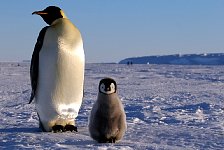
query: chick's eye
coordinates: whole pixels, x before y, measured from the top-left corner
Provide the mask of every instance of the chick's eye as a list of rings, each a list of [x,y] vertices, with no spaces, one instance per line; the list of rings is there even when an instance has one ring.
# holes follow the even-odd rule
[[[104,88],[105,90],[105,85],[103,83],[101,86],[102,91]]]

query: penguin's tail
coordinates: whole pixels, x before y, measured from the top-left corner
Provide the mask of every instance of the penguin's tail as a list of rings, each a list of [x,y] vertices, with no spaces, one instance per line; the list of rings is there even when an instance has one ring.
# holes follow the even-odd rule
[[[30,105],[33,100],[35,95],[34,92],[32,92],[30,98],[28,105],[29,103]]]

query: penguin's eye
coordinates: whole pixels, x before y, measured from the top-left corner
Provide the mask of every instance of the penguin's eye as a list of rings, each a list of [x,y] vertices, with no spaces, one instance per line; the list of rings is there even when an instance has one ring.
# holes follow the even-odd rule
[[[103,84],[100,85],[100,90],[103,91],[105,91],[105,85]]]

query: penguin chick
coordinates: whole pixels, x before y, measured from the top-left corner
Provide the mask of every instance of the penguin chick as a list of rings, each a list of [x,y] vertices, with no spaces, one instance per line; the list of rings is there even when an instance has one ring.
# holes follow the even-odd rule
[[[99,86],[98,98],[97,99],[93,106],[89,119],[89,132],[91,137],[95,140],[100,143],[114,143],[119,140],[123,137],[127,127],[126,126],[126,117],[124,109],[120,99],[119,98],[117,94],[117,85],[115,81],[111,78],[105,78],[100,81]]]
[[[40,15],[49,26],[44,27],[40,32],[33,53],[31,61],[30,72],[32,91],[29,104],[34,98],[35,100],[36,109],[39,117],[40,128],[44,131],[62,132],[65,131],[77,131],[75,124],[75,119],[77,116],[82,102],[83,94],[84,72],[84,68],[85,60],[82,37],[79,31],[65,15],[63,11],[58,7],[54,6],[50,6],[41,11],[36,11],[31,14]]]

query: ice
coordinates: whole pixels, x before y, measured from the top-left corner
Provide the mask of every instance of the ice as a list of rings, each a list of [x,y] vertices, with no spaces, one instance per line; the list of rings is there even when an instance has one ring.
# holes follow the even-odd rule
[[[119,62],[121,64],[166,64],[185,65],[223,65],[224,63],[224,59],[223,61],[224,55],[224,53],[208,53],[206,54],[183,54],[185,55],[180,54],[168,55],[155,56],[151,56],[133,57],[124,59]]]
[[[83,103],[76,121],[78,129],[78,133],[73,133],[69,132],[63,133],[50,133],[40,132],[39,125],[34,103],[28,105],[31,89],[29,75],[29,62],[22,63],[0,63],[0,149],[100,149],[104,150],[117,149],[121,150],[132,149],[169,149],[173,150],[188,149],[223,149],[224,143],[224,66],[215,66],[159,65],[142,65],[102,64],[86,64],[85,77],[85,88]],[[99,144],[90,138],[88,130],[88,119],[90,111],[97,97],[98,87],[99,81],[105,77],[111,77],[115,79],[118,85],[118,94],[121,99],[124,106],[127,117],[127,131],[123,139],[117,143],[113,144]]]

